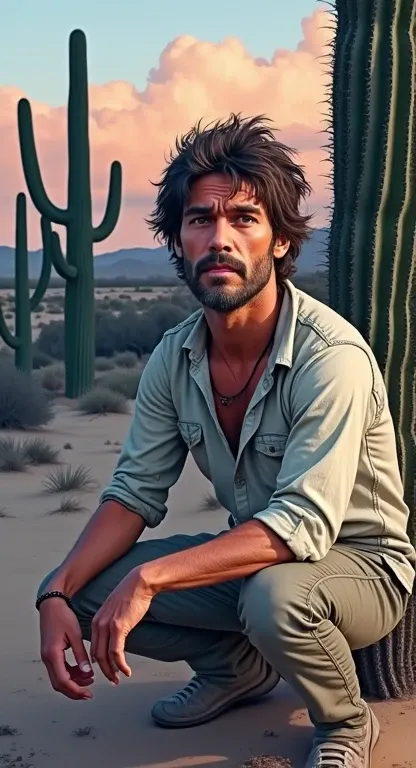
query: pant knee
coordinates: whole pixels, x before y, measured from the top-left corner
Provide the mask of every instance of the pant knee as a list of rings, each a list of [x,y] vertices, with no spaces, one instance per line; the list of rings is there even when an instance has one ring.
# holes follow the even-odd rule
[[[254,646],[267,657],[271,649],[276,653],[280,647],[283,650],[288,644],[292,644],[295,636],[302,632],[307,631],[308,615],[306,600],[302,600],[294,584],[289,584],[270,572],[273,569],[267,569],[246,580],[241,591],[239,605],[239,617],[243,631]]]

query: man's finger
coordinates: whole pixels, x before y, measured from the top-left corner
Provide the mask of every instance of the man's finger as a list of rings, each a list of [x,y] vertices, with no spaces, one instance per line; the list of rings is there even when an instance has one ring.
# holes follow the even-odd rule
[[[77,684],[82,687],[88,687],[94,683],[94,678],[93,673],[89,674],[84,672],[80,669],[78,665],[69,665],[66,661],[65,665],[71,679]]]
[[[52,687],[57,691],[69,698],[77,700],[82,699],[91,699],[92,695],[90,691],[79,685],[72,679],[68,670],[66,669],[64,652],[62,651],[52,651],[44,656],[43,660],[48,672]]]
[[[126,677],[131,677],[132,672],[126,661],[125,654],[125,637],[119,629],[115,626],[113,626],[110,633],[109,642],[109,655],[112,662]]]
[[[90,675],[94,674],[86,648],[82,639],[81,632],[74,632],[69,638],[70,645],[75,659],[79,668],[82,672]]]
[[[91,654],[99,666],[105,677],[111,682],[117,685],[119,682],[118,674],[114,668],[109,655],[109,629],[107,624],[104,620],[99,620],[94,623],[92,635],[94,642],[91,652]]]

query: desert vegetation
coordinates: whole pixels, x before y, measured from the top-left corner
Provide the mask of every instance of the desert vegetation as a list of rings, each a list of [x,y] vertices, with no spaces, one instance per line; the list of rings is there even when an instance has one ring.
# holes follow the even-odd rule
[[[74,402],[75,409],[84,414],[129,413],[128,401],[135,399],[140,378],[148,358],[166,331],[187,318],[199,305],[187,288],[180,286],[132,286],[95,288],[95,358],[93,387]],[[62,313],[64,300],[62,286],[46,290],[37,316],[32,316],[33,342],[31,352],[32,375],[15,369],[12,350],[4,345],[0,349],[0,429],[32,429],[46,426],[53,418],[53,403],[64,396],[66,376],[65,359],[65,327]],[[322,301],[327,301],[327,279],[324,271],[312,275],[295,277],[294,281],[299,287]],[[4,317],[13,316],[15,295],[0,286],[0,298]]]
[[[95,291],[95,375],[119,368],[134,368],[153,351],[165,331],[188,317],[199,306],[186,287],[174,284],[169,286],[127,285],[99,287],[98,282]],[[65,362],[64,309],[64,289],[61,282],[53,287],[48,287],[36,315],[32,315],[33,348],[32,353],[32,369],[38,371],[55,366],[56,362]],[[295,284],[321,301],[327,302],[327,277],[325,271],[320,271],[315,274],[294,276]],[[9,280],[0,281],[0,304],[12,334],[14,327],[15,297],[7,288]],[[5,359],[13,359],[13,352],[4,345],[0,349],[0,362]],[[58,377],[65,379],[65,369],[53,368]],[[61,387],[46,385],[46,389],[59,391]]]

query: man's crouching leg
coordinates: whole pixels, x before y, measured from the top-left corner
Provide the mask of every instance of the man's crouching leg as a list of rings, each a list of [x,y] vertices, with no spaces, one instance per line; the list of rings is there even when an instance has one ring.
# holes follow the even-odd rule
[[[383,561],[373,562],[362,553],[343,547],[334,547],[321,562],[292,563],[269,567],[246,580],[240,595],[239,614],[243,629],[250,641],[303,699],[315,728],[315,740],[306,768],[337,765],[352,768],[368,768],[371,764],[371,754],[380,732],[375,716],[361,697],[351,651],[377,642],[394,628],[403,615],[407,600],[405,593],[383,566]]]
[[[242,632],[237,613],[237,608],[241,582],[230,582],[209,588],[167,592],[155,597],[146,616],[127,638],[126,652],[165,662],[186,661],[195,674],[191,681],[180,691],[156,703],[152,710],[152,718],[161,726],[173,728],[188,727],[204,723],[218,716],[237,703],[264,695],[276,687],[279,677]],[[155,539],[138,543],[123,557],[92,580],[73,597],[73,607],[81,627],[84,640],[91,640],[91,622],[96,612],[125,575],[138,565],[174,551],[179,551],[213,537],[209,533],[196,536],[177,535],[160,540]],[[39,594],[47,590],[47,585],[53,574],[49,574],[40,585]]]

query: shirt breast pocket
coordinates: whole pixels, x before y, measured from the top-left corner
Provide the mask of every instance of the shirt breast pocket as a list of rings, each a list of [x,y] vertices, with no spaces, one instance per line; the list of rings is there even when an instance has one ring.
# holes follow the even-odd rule
[[[181,435],[189,450],[191,450],[202,441],[202,427],[200,423],[190,422],[178,421],[178,427]]]
[[[272,458],[283,458],[288,437],[287,435],[272,433],[264,433],[255,437],[255,450],[259,453]]]
[[[203,433],[201,424],[193,422],[178,421],[178,428],[183,440],[187,446],[190,451],[196,446],[202,442]]]
[[[211,480],[211,476],[207,454],[206,447],[204,443],[202,425],[195,422],[178,421],[178,428],[181,435],[197,466],[205,477]]]
[[[261,434],[256,436],[254,442],[254,457],[256,465],[256,477],[262,488],[263,493],[269,498],[276,489],[276,479],[280,471],[287,441],[287,435],[272,433]]]

